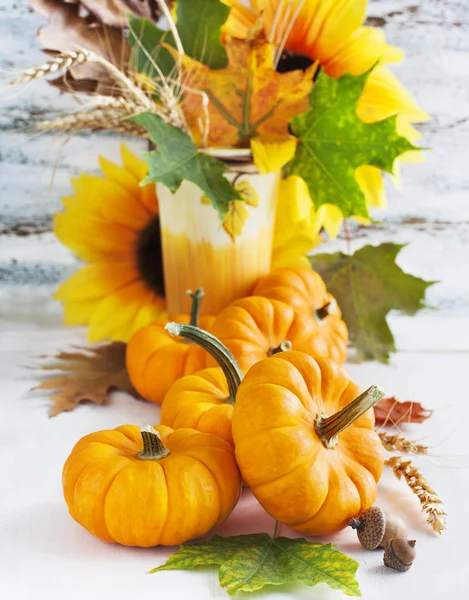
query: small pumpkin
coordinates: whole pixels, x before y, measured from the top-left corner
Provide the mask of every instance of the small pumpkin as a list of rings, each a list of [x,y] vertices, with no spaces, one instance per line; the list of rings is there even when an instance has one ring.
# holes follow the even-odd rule
[[[161,404],[168,390],[175,381],[184,375],[198,371],[206,367],[207,356],[203,348],[194,344],[189,344],[183,339],[171,337],[165,329],[167,319],[156,321],[140,329],[133,335],[128,344],[126,354],[126,364],[130,379],[134,387],[143,398]],[[195,293],[189,292],[192,298],[192,306],[191,315],[171,315],[170,320],[199,326],[203,329],[208,330],[212,327],[215,318],[211,316],[203,316],[199,318],[199,310],[204,290],[198,289]]]
[[[260,278],[254,287],[253,295],[263,296],[284,302],[297,311],[304,311],[313,315],[319,325],[319,335],[325,340],[328,351],[326,356],[340,363],[345,361],[347,354],[348,331],[345,323],[342,319],[340,309],[334,297],[328,293],[324,282],[319,274],[307,267],[282,267]]]
[[[75,445],[63,468],[63,487],[65,499],[72,517],[88,531],[102,540],[129,546],[145,547],[180,544],[204,534],[227,518],[237,503],[241,487],[241,481],[231,446],[219,437],[187,429],[173,430],[165,426],[147,427],[141,430],[135,425],[125,425],[112,430],[99,431],[86,436]]]
[[[282,302],[258,296],[253,296],[240,299],[234,302],[219,313],[213,324],[211,333],[227,346],[232,353],[244,373],[254,364],[258,361],[282,351],[291,349],[304,352],[314,356],[326,356],[328,352],[327,344],[319,334],[319,326],[313,316],[305,312],[297,313],[293,308]],[[208,364],[214,364],[213,359],[209,359]]]
[[[189,427],[203,432],[216,434],[232,444],[232,417],[237,390],[242,378],[242,373],[233,356],[227,348],[214,336],[193,326],[176,323],[169,323],[165,326],[171,335],[184,337],[201,346],[216,360],[220,367],[208,368],[182,378],[175,382],[168,392],[162,405],[160,417],[161,423],[176,429],[180,427]]]
[[[381,476],[383,468],[382,444],[378,435],[373,429],[375,416],[371,407],[384,395],[376,385],[361,394],[359,389],[347,376],[341,366],[327,358],[313,358],[301,352],[285,352],[259,362],[250,369],[239,387],[232,422],[232,429],[237,462],[244,480],[265,510],[274,518],[302,533],[311,536],[329,534],[344,528],[350,519],[357,516],[372,505],[375,499],[377,483]]]

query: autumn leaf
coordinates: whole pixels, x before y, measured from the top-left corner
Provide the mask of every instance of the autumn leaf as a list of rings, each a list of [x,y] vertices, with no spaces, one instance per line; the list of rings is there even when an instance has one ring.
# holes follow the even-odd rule
[[[227,66],[227,58],[226,51],[221,41],[221,28],[228,16],[230,8],[218,0],[179,0],[176,5],[176,17],[178,34],[185,52],[189,56],[214,69],[218,69]],[[161,82],[161,75],[168,77],[174,70],[176,64],[174,56],[167,47],[177,48],[172,32],[168,30],[161,30],[153,23],[146,19],[129,16],[129,43],[132,48],[131,65],[137,73],[142,73]]]
[[[371,360],[376,359],[386,361],[395,348],[393,335],[386,321],[386,317],[391,310],[398,310],[408,315],[412,315],[425,306],[423,301],[426,289],[435,282],[428,282],[406,273],[396,264],[395,260],[403,245],[384,243],[378,246],[366,245],[351,256],[340,252],[329,254],[317,254],[310,257],[311,265],[323,278],[330,293],[337,299],[349,331],[351,343],[355,346],[359,359]]]
[[[409,401],[400,401],[393,397],[382,398],[374,407],[375,419],[375,424],[381,426],[400,424],[405,423],[421,423],[432,415],[433,411],[429,409],[424,408],[421,403]]]
[[[208,146],[241,147],[248,147],[250,139],[258,135],[281,136],[288,137],[288,124],[292,117],[308,109],[308,97],[312,88],[312,80],[316,67],[311,67],[304,72],[300,70],[284,73],[278,73],[273,66],[274,47],[261,37],[251,41],[229,38],[226,44],[229,65],[223,69],[213,70],[186,55],[182,56],[182,76],[184,84],[184,100],[182,106],[188,122],[196,140],[200,144],[200,119],[204,114],[204,98],[199,92],[204,93],[208,99],[208,109],[210,116],[210,124]]]
[[[54,392],[51,397],[52,405],[49,411],[50,417],[55,416],[65,411],[72,411],[79,403],[87,401],[97,404],[103,404],[106,400],[110,391],[117,388],[137,398],[140,397],[130,382],[125,363],[126,344],[119,342],[115,342],[93,348],[83,347],[77,347],[75,352],[60,352],[48,363],[40,367],[44,371],[50,373],[50,377],[43,380],[34,390],[49,390]]]
[[[228,168],[222,161],[200,152],[187,134],[180,129],[167,123],[157,115],[148,112],[132,117],[138,124],[145,128],[156,147],[155,151],[144,153],[148,166],[148,174],[142,185],[151,182],[161,182],[174,193],[178,190],[183,180],[187,180],[196,184],[205,194],[217,211],[222,222],[229,210],[231,201],[240,199],[239,194],[223,175]]]
[[[370,72],[357,76],[346,74],[337,79],[329,77],[322,71],[314,85],[311,97],[311,110],[294,118],[291,122],[292,132],[300,141],[290,168],[290,174],[297,175],[305,179],[316,208],[324,204],[338,205],[345,217],[352,216],[368,217],[365,195],[356,180],[355,173],[358,167],[365,165],[373,166],[392,174],[394,160],[405,151],[418,149],[405,138],[398,135],[396,128],[396,115],[375,123],[364,123],[357,115],[357,105]]]
[[[231,201],[230,203],[228,211],[225,215],[222,226],[231,238],[233,242],[242,232],[245,223],[249,215],[244,202],[240,200]]]
[[[235,189],[239,194],[242,199],[247,205],[255,207],[259,205],[260,198],[254,186],[247,180],[244,180],[239,182],[234,185]]]
[[[235,536],[224,538],[216,535],[206,542],[182,545],[178,551],[171,556],[166,563],[150,572],[166,570],[191,570],[197,567],[215,565],[219,566],[219,583],[232,596],[238,591],[253,592],[267,585],[281,585],[298,581],[310,586],[325,583],[330,587],[341,591],[350,596],[360,596],[360,590],[355,576],[359,563],[336,550],[332,544],[322,544],[318,542],[309,542],[303,538],[293,539],[282,537],[273,538],[265,533]]]

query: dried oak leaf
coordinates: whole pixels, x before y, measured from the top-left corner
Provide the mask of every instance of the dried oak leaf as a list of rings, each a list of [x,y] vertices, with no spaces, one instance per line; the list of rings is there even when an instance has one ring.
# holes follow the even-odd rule
[[[119,342],[113,342],[96,348],[76,347],[74,352],[60,352],[53,357],[53,361],[41,367],[45,371],[54,373],[33,389],[38,390],[54,390],[55,392],[51,397],[52,405],[49,411],[50,417],[55,416],[65,411],[71,411],[81,402],[87,401],[102,405],[106,400],[110,391],[116,389],[124,391],[138,398],[138,394],[131,384],[127,371],[125,362],[126,344]]]
[[[409,401],[400,401],[393,397],[387,397],[379,401],[374,407],[375,419],[375,424],[384,426],[389,425],[393,425],[404,422],[421,423],[432,415],[433,411],[429,409],[424,408],[421,403]]]
[[[204,96],[199,93],[204,92],[209,101],[208,111],[210,115],[208,146],[248,146],[251,138],[257,135],[288,137],[288,124],[293,117],[308,110],[313,76],[316,70],[314,65],[304,71],[300,70],[284,73],[277,72],[274,67],[274,47],[263,38],[249,41],[230,38],[226,42],[228,67],[214,70],[186,55],[181,57],[184,92],[183,109],[190,127],[196,138],[196,142],[200,143],[200,122],[204,114]]]

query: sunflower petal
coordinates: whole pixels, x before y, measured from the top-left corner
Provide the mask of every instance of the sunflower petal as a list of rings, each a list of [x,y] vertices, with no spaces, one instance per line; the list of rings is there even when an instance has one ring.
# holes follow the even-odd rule
[[[104,298],[99,304],[90,321],[89,325],[88,338],[89,342],[96,342],[108,339],[126,342],[131,336],[133,324],[138,313],[142,307],[142,300],[145,300],[147,289],[142,281],[137,281],[114,292]]]
[[[54,220],[54,231],[58,238],[81,259],[88,261],[111,260],[128,260],[132,258],[137,238],[137,233],[118,225],[78,210],[55,214]]]
[[[358,168],[355,173],[355,178],[365,195],[367,206],[383,209],[387,207],[387,203],[385,193],[382,174],[378,168],[366,165]],[[395,168],[397,160],[395,161],[394,166]]]
[[[320,206],[318,210],[319,217],[322,223],[322,226],[329,236],[331,238],[336,238],[341,228],[343,220],[343,215],[339,207],[334,205],[329,204],[325,204]]]
[[[396,76],[385,67],[378,67],[371,72],[357,106],[357,113],[360,119],[367,123],[379,121],[394,115],[399,115],[407,120],[407,122],[423,122],[429,120],[431,117],[420,108],[411,94],[402,84]]]
[[[125,190],[134,197],[139,195],[139,185],[141,180],[133,175],[133,174],[126,169],[116,164],[101,156],[98,157],[101,170],[106,178]]]
[[[384,32],[376,28],[363,26],[357,29],[350,38],[340,45],[333,56],[328,60],[324,66],[325,70],[330,77],[340,77],[346,72],[355,75],[360,75],[370,69],[379,62],[380,64],[400,62],[404,57],[404,52],[397,48],[386,43]]]
[[[128,285],[136,280],[138,276],[133,263],[129,262],[121,262],[111,263],[95,263],[84,267],[75,273],[61,285],[54,295],[55,299],[65,302],[79,302],[102,297],[124,286]]]

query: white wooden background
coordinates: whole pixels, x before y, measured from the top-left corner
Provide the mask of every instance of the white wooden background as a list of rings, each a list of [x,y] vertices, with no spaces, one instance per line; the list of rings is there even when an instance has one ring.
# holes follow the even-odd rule
[[[158,420],[156,408],[116,393],[107,407],[86,406],[50,421],[47,417],[48,398],[28,394],[34,378],[23,367],[32,357],[85,339],[82,331],[62,328],[59,307],[49,297],[59,281],[76,267],[72,255],[56,241],[50,231],[51,217],[60,207],[59,197],[70,192],[69,177],[81,171],[96,171],[98,154],[117,160],[120,137],[108,134],[76,136],[60,149],[60,140],[47,136],[36,137],[21,130],[47,115],[75,105],[43,82],[17,89],[0,88],[0,592],[10,598],[81,598],[126,597],[129,592],[163,594],[168,598],[195,598],[224,598],[213,573],[165,573],[146,577],[147,570],[164,561],[169,552],[163,548],[149,551],[112,547],[91,538],[69,518],[61,496],[60,469],[72,445],[82,435],[99,428],[114,427],[125,422],[141,423]],[[421,437],[434,448],[434,458],[417,461],[444,500],[449,514],[448,532],[440,540],[427,531],[416,501],[388,472],[380,485],[379,503],[402,514],[419,543],[418,557],[412,570],[403,576],[383,569],[380,553],[364,553],[357,548],[351,530],[337,535],[338,547],[360,561],[359,579],[365,598],[469,598],[467,535],[469,530],[465,498],[469,495],[467,440],[469,436],[466,375],[469,363],[469,0],[373,0],[369,12],[375,24],[384,28],[389,40],[406,51],[408,58],[394,69],[433,119],[422,126],[423,145],[432,147],[425,164],[404,168],[402,194],[389,185],[389,212],[375,215],[383,223],[357,232],[351,246],[392,241],[409,243],[400,255],[399,264],[413,274],[441,282],[429,289],[426,300],[437,310],[427,310],[412,318],[392,314],[390,321],[399,350],[388,366],[376,364],[348,365],[349,373],[363,386],[378,382],[391,394],[439,409],[428,423],[406,429],[408,436]],[[43,21],[21,0],[0,0],[0,78],[4,83],[18,71],[43,60],[34,32]],[[242,517],[243,533],[274,528],[246,495],[221,533],[235,533]],[[337,598],[341,595],[321,586],[314,588],[293,587],[275,594],[275,598]],[[324,252],[345,248],[343,238],[323,245]],[[48,190],[55,160],[57,168],[52,189]],[[130,139],[129,145],[137,151],[143,145]]]

